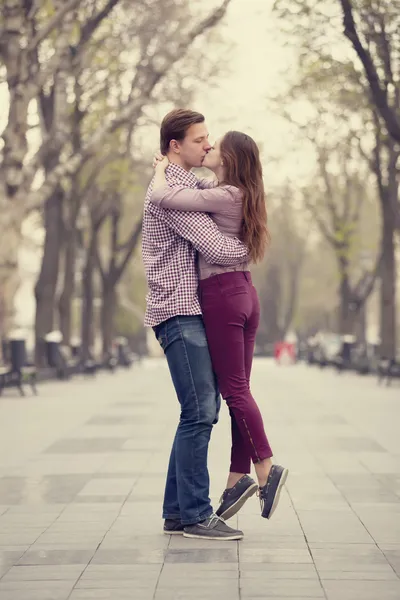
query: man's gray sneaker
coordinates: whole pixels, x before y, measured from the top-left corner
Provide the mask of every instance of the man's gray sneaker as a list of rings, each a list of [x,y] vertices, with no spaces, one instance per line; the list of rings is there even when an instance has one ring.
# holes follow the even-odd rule
[[[194,525],[185,526],[184,531],[184,537],[201,539],[216,540],[224,540],[228,541],[233,540],[238,540],[242,539],[244,535],[242,531],[231,528],[221,518],[214,514],[213,513],[210,517],[203,521]]]
[[[248,475],[244,475],[233,487],[225,490],[220,499],[220,505],[215,514],[225,520],[229,519],[237,513],[244,504],[246,500],[255,494],[258,488],[258,486],[254,480]]]
[[[261,508],[261,516],[268,519],[272,516],[278,504],[281,491],[286,481],[288,474],[288,469],[278,465],[272,465],[267,481],[267,482],[264,486],[259,488],[259,496]]]
[[[184,527],[181,523],[180,521],[171,519],[165,519],[163,528],[164,534],[169,535],[183,535],[184,531]]]

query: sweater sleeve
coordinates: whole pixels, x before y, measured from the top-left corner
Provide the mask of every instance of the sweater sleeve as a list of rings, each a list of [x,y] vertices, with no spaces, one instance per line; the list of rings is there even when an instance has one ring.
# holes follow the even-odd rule
[[[218,213],[223,213],[230,209],[235,202],[234,196],[229,188],[224,186],[206,189],[194,189],[177,186],[171,187],[165,186],[152,191],[150,198],[151,202],[165,209],[172,209],[184,211],[188,211]]]

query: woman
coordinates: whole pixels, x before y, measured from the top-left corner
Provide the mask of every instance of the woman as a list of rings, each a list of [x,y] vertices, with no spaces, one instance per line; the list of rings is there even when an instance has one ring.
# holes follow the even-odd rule
[[[225,519],[232,517],[258,488],[262,517],[270,518],[278,504],[280,493],[288,474],[287,469],[271,463],[272,452],[265,433],[261,413],[250,391],[250,378],[256,333],[259,324],[260,306],[247,263],[234,267],[225,267],[209,264],[199,254],[199,296],[211,358],[221,394],[227,403],[231,417],[232,439],[231,464],[226,488],[222,495],[216,514]],[[256,263],[263,259],[268,241],[267,219],[261,162],[257,145],[248,135],[231,130],[220,139],[204,158],[203,165],[215,173],[216,181],[200,180],[201,189],[191,189],[180,186],[168,187],[164,172],[170,162],[166,157],[156,163],[151,201],[166,209],[174,209],[186,211],[203,211],[210,214],[221,231],[226,235],[240,237],[249,249],[249,262]],[[249,476],[251,467],[253,461],[259,485]]]

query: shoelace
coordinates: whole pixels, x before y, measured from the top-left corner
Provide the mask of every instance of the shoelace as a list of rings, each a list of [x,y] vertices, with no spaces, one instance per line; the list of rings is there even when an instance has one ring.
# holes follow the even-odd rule
[[[212,525],[216,522],[214,521],[222,521],[220,522],[225,523],[225,520],[214,513],[208,518],[210,519],[209,524]]]
[[[265,501],[262,495],[260,488],[258,488],[256,492],[256,495],[259,499],[261,510],[263,510]]]

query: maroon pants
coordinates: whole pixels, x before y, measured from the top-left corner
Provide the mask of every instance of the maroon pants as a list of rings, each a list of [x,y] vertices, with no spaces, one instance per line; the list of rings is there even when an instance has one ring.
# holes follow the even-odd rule
[[[230,472],[250,473],[251,460],[255,463],[273,455],[265,433],[261,413],[250,391],[250,378],[256,334],[260,317],[260,306],[256,290],[252,284],[250,272],[236,271],[216,275],[200,281],[199,294],[212,364],[217,377],[220,393],[227,403],[231,417],[232,439],[231,464]]]

